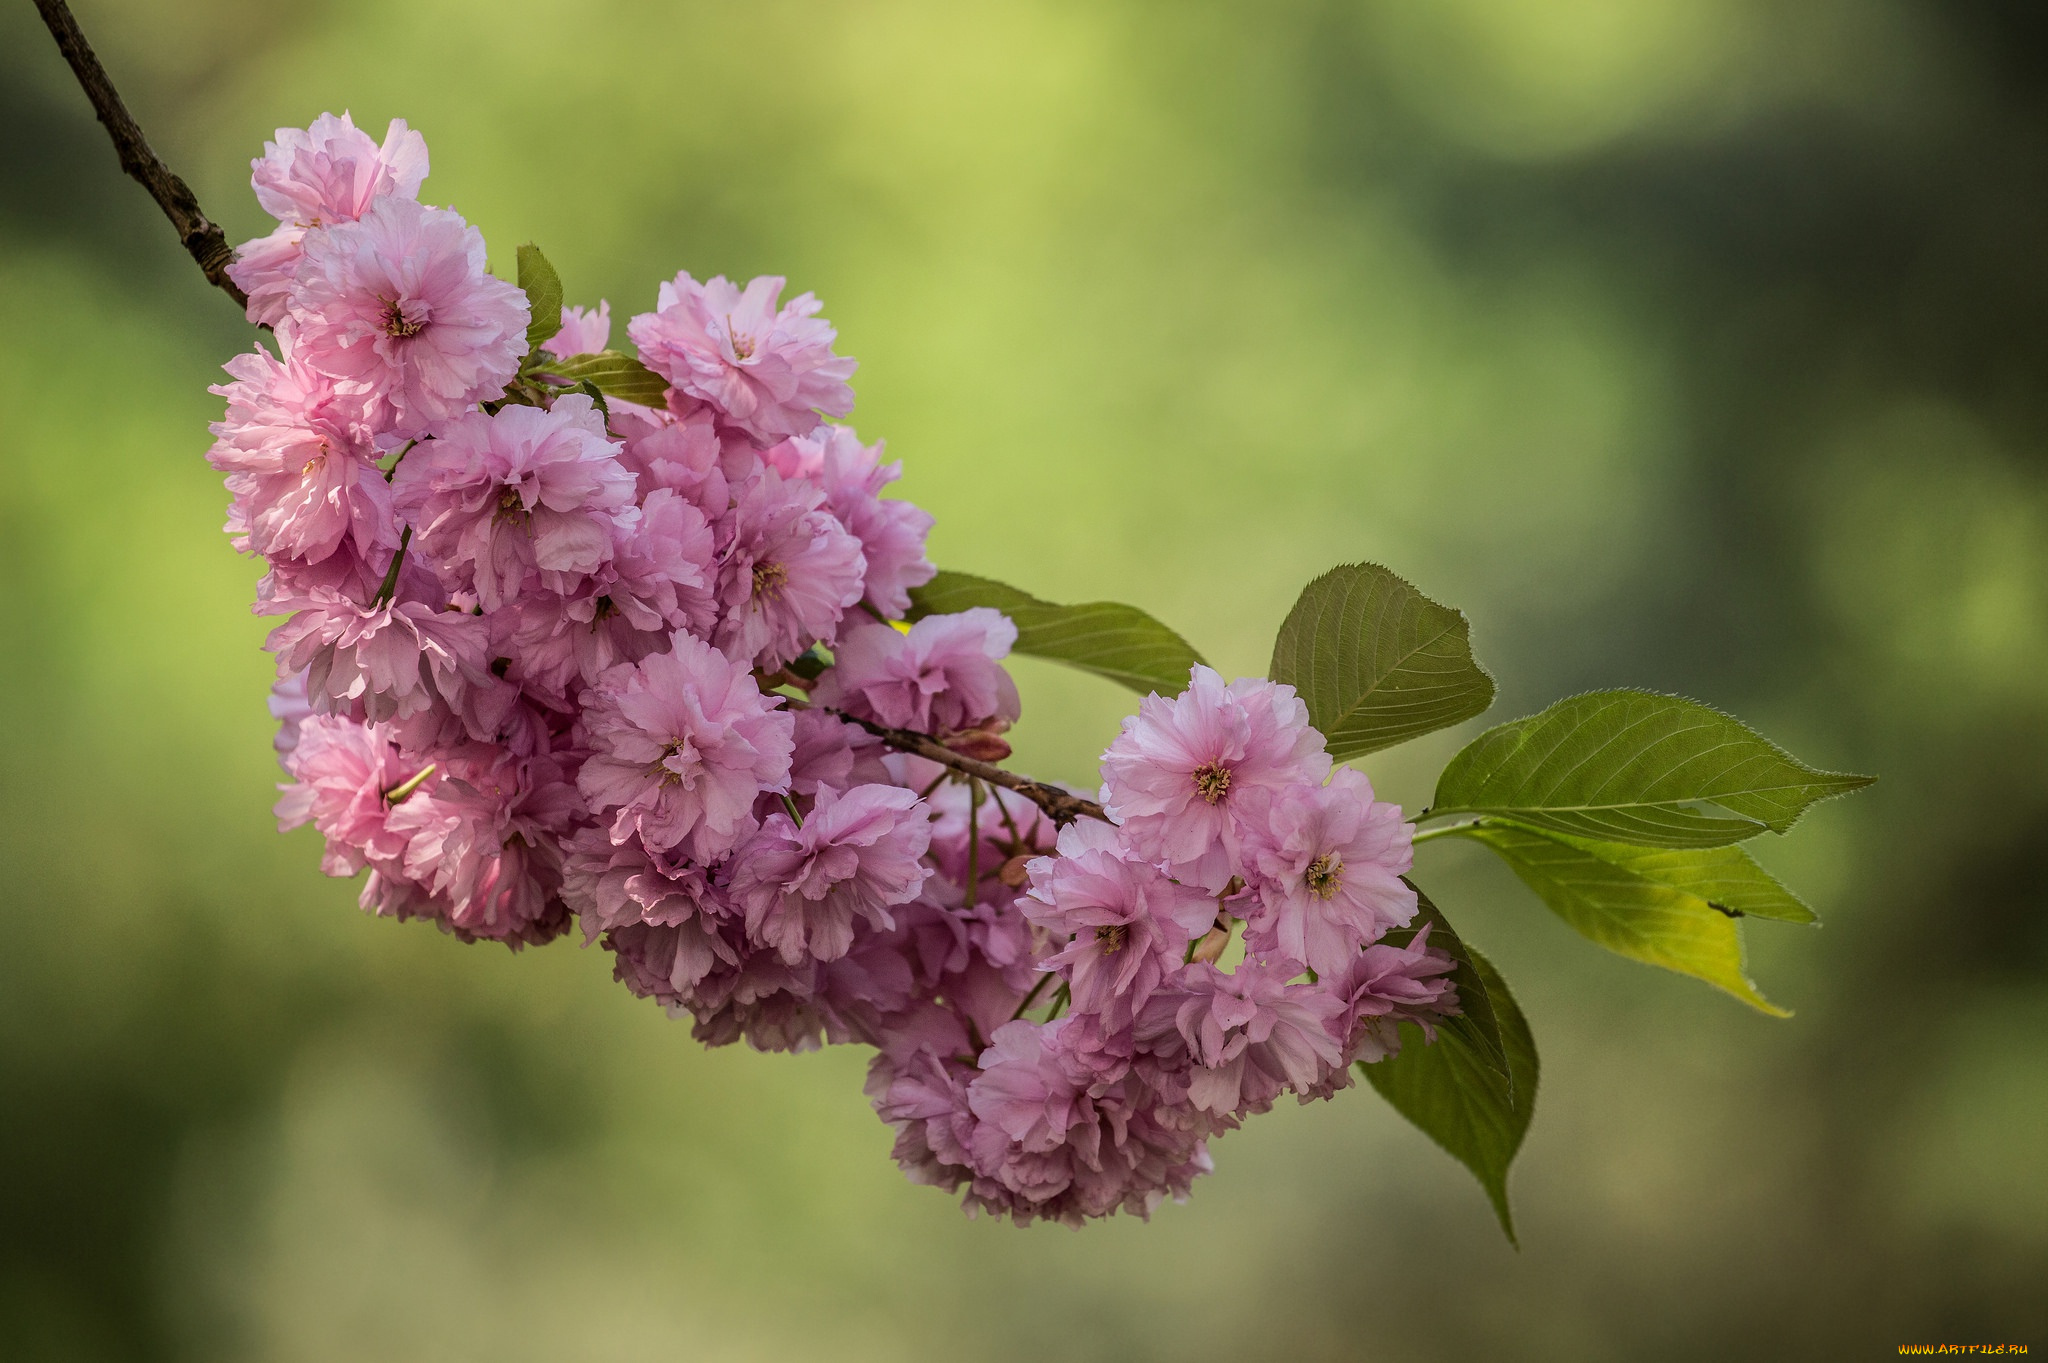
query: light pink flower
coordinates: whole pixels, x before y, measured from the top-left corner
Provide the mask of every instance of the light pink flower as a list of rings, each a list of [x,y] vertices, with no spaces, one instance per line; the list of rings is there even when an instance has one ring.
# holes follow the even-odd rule
[[[404,454],[391,485],[397,511],[413,525],[417,550],[437,562],[458,569],[457,584],[472,589],[486,611],[499,609],[534,578],[547,590],[566,595],[613,558],[615,542],[629,535],[637,519],[634,476],[621,464],[591,399],[580,393],[557,397],[550,409],[509,404],[493,415],[471,412],[447,424],[438,438],[423,441]]]
[[[1447,953],[1428,944],[1433,924],[1425,924],[1404,947],[1381,941],[1365,948],[1343,973],[1324,982],[1329,990],[1345,1007],[1329,1024],[1343,1042],[1346,1059],[1371,1063],[1399,1052],[1398,1021],[1415,1021],[1433,1041],[1435,1022],[1460,1012],[1457,987],[1449,977],[1456,965]]]
[[[1417,893],[1400,878],[1411,868],[1413,825],[1404,821],[1399,806],[1375,801],[1370,781],[1356,769],[1339,768],[1327,786],[1300,785],[1262,796],[1270,801],[1245,849],[1261,908],[1248,920],[1246,942],[1254,951],[1280,956],[1326,975],[1346,970],[1362,945],[1376,940],[1389,928],[1406,925],[1416,912]]]
[[[888,907],[914,899],[931,870],[921,860],[930,836],[923,808],[914,793],[893,786],[861,785],[840,793],[822,787],[800,828],[785,811],[770,816],[734,859],[729,889],[734,902],[745,909],[749,936],[795,966],[807,957],[829,962],[845,955],[851,944],[857,919],[882,929],[894,926]]]
[[[672,866],[648,853],[637,840],[615,847],[600,828],[580,830],[566,843],[562,898],[582,922],[587,942],[602,936],[615,955],[615,976],[639,997],[652,997],[670,1007],[683,1006],[696,985],[720,965],[737,966],[738,954],[719,929],[719,921],[736,915],[702,870],[690,865]]]
[[[216,438],[208,462],[227,475],[234,502],[229,521],[242,532],[235,545],[243,551],[316,563],[333,554],[352,533],[359,552],[391,552],[398,545],[389,486],[373,460],[361,391],[316,372],[296,359],[289,327],[278,334],[281,359],[261,349],[234,357],[225,367],[235,381],[208,390],[228,399],[225,418],[209,427]]]
[[[1156,1053],[1170,1055],[1182,1046],[1196,1067],[1188,1079],[1188,1100],[1200,1110],[1219,1116],[1264,1111],[1283,1090],[1309,1091],[1342,1061],[1342,1047],[1328,1023],[1345,1011],[1343,1001],[1317,986],[1288,984],[1291,968],[1247,960],[1232,974],[1200,961],[1183,967],[1173,989],[1156,994],[1136,1026],[1140,1042]]]
[[[1129,1077],[1111,1084],[1087,1084],[1071,1061],[1069,1041],[1078,1019],[1064,1018],[1044,1026],[1020,1020],[1000,1027],[980,1061],[982,1073],[969,1085],[968,1104],[976,1122],[968,1144],[975,1176],[966,1195],[967,1206],[1013,1217],[1019,1224],[1042,1219],[1074,1224],[1121,1209],[1145,1217],[1165,1196],[1184,1197],[1193,1178],[1210,1168],[1202,1138],[1212,1126],[1199,1113],[1170,1111],[1156,1094]]]
[[[430,759],[406,758],[383,727],[328,715],[309,715],[298,723],[296,743],[283,762],[294,783],[284,786],[275,810],[282,831],[313,823],[327,842],[321,869],[330,876],[350,876],[371,865],[399,866],[409,840],[407,834],[389,828],[392,806],[384,793],[402,788],[425,771],[427,783],[437,778]]]
[[[770,670],[799,657],[812,642],[831,639],[843,614],[861,600],[864,563],[859,544],[822,506],[822,492],[807,483],[785,481],[771,469],[765,469],[742,493],[733,512],[731,541],[720,571],[719,598],[724,613],[713,637],[722,651]]]
[[[280,725],[273,741],[273,747],[281,766],[298,745],[302,723],[314,713],[307,690],[306,677],[303,672],[293,671],[282,676],[273,684],[267,703],[268,712]]]
[[[1029,920],[1058,938],[1072,938],[1040,968],[1060,970],[1070,982],[1075,1008],[1102,1015],[1110,1029],[1122,1028],[1179,963],[1188,943],[1211,927],[1218,910],[1213,898],[1168,879],[1154,865],[1128,858],[1117,839],[1117,830],[1096,821],[1081,820],[1060,831],[1058,856],[1035,859],[1029,863],[1030,889],[1017,905]]]
[[[356,220],[384,195],[414,200],[429,169],[428,149],[422,136],[401,120],[391,120],[381,145],[353,124],[350,113],[321,115],[308,129],[279,128],[262,156],[251,163],[254,192],[265,211],[281,222],[311,227]]]
[[[863,445],[849,426],[821,426],[809,435],[796,437],[765,452],[763,458],[787,477],[804,477],[824,489],[830,511],[861,543],[866,565],[864,577],[865,602],[888,618],[899,618],[909,609],[911,589],[930,581],[937,571],[926,556],[926,540],[934,518],[913,503],[880,498],[881,490],[900,475],[900,462],[880,464],[881,444]]]
[[[1016,640],[1016,626],[991,608],[975,608],[955,614],[926,616],[904,633],[878,622],[857,625],[841,634],[834,648],[834,663],[813,694],[816,703],[890,726],[939,736],[973,728],[1006,729],[1020,716],[1021,704],[1015,684],[1000,663]]]
[[[282,670],[306,670],[308,691],[315,701],[356,709],[371,720],[393,720],[421,713],[441,702],[458,705],[467,686],[488,681],[487,639],[481,621],[468,614],[449,612],[404,596],[367,607],[336,591],[317,587],[303,595],[272,600],[259,607],[266,613],[291,615],[268,636],[265,647],[278,655]]]
[[[561,310],[561,329],[541,346],[560,360],[604,351],[609,341],[610,318],[608,301],[601,300],[597,310],[587,310],[580,307],[564,306]]]
[[[693,503],[711,523],[727,522],[732,503],[730,481],[723,467],[723,443],[708,413],[702,419],[676,420],[664,413],[647,416],[614,411],[612,427],[623,437],[622,459],[636,474],[643,494],[655,489],[669,489]]]
[[[361,219],[308,234],[291,305],[308,365],[335,377],[365,383],[390,405],[394,427],[416,435],[504,392],[524,352],[528,305],[521,290],[488,274],[483,236],[451,210],[426,208],[409,199],[380,198]]]
[[[338,118],[325,113],[306,130],[280,128],[262,157],[252,162],[252,180],[259,203],[281,223],[270,235],[242,244],[227,272],[249,295],[248,320],[273,327],[283,320],[306,233],[331,223],[355,221],[378,199],[388,195],[413,201],[429,169],[425,140],[400,120],[392,120],[381,146],[356,127],[346,112]]]
[[[571,917],[559,894],[561,883],[560,839],[584,811],[561,761],[548,753],[523,757],[501,749],[475,745],[449,755],[431,786],[404,799],[390,814],[389,826],[409,839],[403,866],[406,877],[434,899],[444,926],[466,940],[496,940],[512,946],[542,944],[565,932]]]
[[[1234,872],[1248,805],[1258,801],[1254,792],[1322,782],[1331,768],[1321,735],[1309,725],[1307,709],[1290,687],[1248,677],[1225,684],[1213,670],[1198,664],[1191,669],[1190,688],[1171,700],[1148,695],[1103,756],[1102,803],[1135,852],[1211,889],[1221,889]]]
[[[851,411],[853,395],[846,382],[857,365],[832,353],[835,330],[816,316],[822,305],[808,292],[780,306],[784,278],[762,277],[749,282],[744,292],[721,275],[701,285],[686,272],[660,287],[656,312],[633,317],[628,331],[644,362],[683,393],[714,405],[734,424],[765,442],[808,432],[819,423],[819,413],[837,418]]]
[[[751,809],[759,792],[786,790],[794,735],[791,717],[761,692],[746,667],[684,632],[672,635],[671,650],[607,671],[584,700],[583,723],[591,751],[577,782],[597,814],[610,817],[610,836],[614,844],[638,836],[652,852],[679,850],[704,865],[720,860],[749,831]]]

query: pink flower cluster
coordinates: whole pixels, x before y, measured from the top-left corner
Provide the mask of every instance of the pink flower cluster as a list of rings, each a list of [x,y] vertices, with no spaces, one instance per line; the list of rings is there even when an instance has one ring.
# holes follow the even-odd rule
[[[330,875],[367,873],[361,903],[377,915],[428,919],[464,939],[540,945],[579,923],[629,989],[691,1019],[700,1040],[782,1050],[855,1040],[876,1048],[869,1090],[913,1179],[963,1189],[969,1208],[1064,1221],[1150,1207],[1209,1167],[1205,1141],[1288,1093],[1324,1097],[1399,1044],[1395,1023],[1455,1012],[1450,961],[1419,932],[1401,946],[1379,940],[1417,913],[1405,881],[1412,829],[1355,771],[1336,771],[1289,688],[1196,670],[1185,694],[1147,699],[1103,760],[1107,816],[1057,829],[1023,796],[883,745],[877,730],[910,730],[982,760],[1000,760],[1021,702],[1004,665],[1017,628],[989,608],[904,622],[913,589],[931,578],[925,513],[881,494],[899,471],[845,426],[852,368],[810,294],[782,303],[783,280],[674,279],[626,330],[667,391],[662,408],[598,398],[560,378],[560,360],[607,346],[610,308],[564,308],[554,338],[529,353],[526,295],[488,273],[482,236],[452,211],[419,204],[427,148],[402,122],[377,143],[344,116],[277,133],[253,179],[279,229],[243,247],[233,271],[276,344],[233,359],[210,459],[227,477],[234,544],[266,560],[256,610],[275,617],[282,825],[318,828]]]

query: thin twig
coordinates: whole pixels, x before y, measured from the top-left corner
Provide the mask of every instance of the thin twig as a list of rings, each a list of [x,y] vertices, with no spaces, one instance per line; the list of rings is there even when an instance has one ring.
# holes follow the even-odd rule
[[[39,11],[114,144],[123,170],[149,192],[173,225],[185,247],[210,282],[220,288],[246,310],[248,297],[228,276],[225,269],[233,261],[233,251],[220,227],[205,216],[189,186],[162,162],[127,109],[64,0],[34,0]]]
[[[841,711],[832,713],[861,728],[896,750],[919,756],[1017,793],[1033,801],[1054,823],[1063,826],[1083,816],[1108,821],[1100,804],[1055,787],[1016,775],[998,766],[959,754],[926,735],[881,725]]]

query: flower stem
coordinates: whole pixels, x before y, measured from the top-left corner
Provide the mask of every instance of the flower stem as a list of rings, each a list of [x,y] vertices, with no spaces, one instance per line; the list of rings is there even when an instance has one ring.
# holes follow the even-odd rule
[[[113,143],[123,170],[150,193],[178,233],[182,244],[208,279],[246,310],[248,297],[225,273],[234,256],[221,228],[206,217],[190,187],[155,154],[63,0],[34,0],[37,8]]]
[[[1456,835],[1483,824],[1485,820],[1479,819],[1456,824],[1442,826],[1430,829],[1418,830],[1412,837],[1412,844],[1419,844],[1433,839]]]
[[[1044,989],[1056,976],[1050,972],[1044,972],[1012,1014],[1011,1022],[1020,1019],[1033,1004]]]
[[[1055,787],[1025,778],[988,763],[955,752],[926,735],[907,730],[891,728],[835,709],[832,713],[876,737],[889,747],[928,759],[969,776],[1014,791],[1033,801],[1058,825],[1064,826],[1083,816],[1109,821],[1100,804]]]
[[[400,543],[385,577],[371,603],[374,608],[390,603],[395,593],[396,586],[413,529],[408,525],[402,531]]]

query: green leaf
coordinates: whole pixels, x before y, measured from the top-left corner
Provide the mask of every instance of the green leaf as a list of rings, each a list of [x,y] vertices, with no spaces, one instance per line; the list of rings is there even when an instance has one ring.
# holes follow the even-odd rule
[[[1338,566],[1306,586],[1277,634],[1269,676],[1294,687],[1308,707],[1312,723],[1325,735],[1333,760],[1359,757],[1483,714],[1495,696],[1494,679],[1472,659],[1467,619],[1460,612],[1432,601],[1390,570],[1375,564]]]
[[[536,244],[529,243],[518,247],[516,255],[518,286],[526,295],[531,310],[526,335],[528,353],[535,351],[561,329],[563,290],[558,274]]]
[[[610,415],[608,404],[603,392],[594,382],[587,378],[581,378],[574,386],[574,391],[581,392],[592,399],[593,404],[608,423]]]
[[[1140,609],[1108,601],[1068,606],[1045,602],[1007,584],[969,574],[941,570],[929,583],[913,591],[909,619],[991,606],[1010,618],[1019,629],[1015,652],[1068,664],[1141,692],[1176,695],[1187,687],[1190,668],[1204,660],[1181,636]]]
[[[1511,1078],[1499,1023],[1470,951],[1439,909],[1415,881],[1404,876],[1404,881],[1418,897],[1418,916],[1409,926],[1389,931],[1383,940],[1395,946],[1407,946],[1426,923],[1430,926],[1429,944],[1452,958],[1456,967],[1451,977],[1458,989],[1463,1008],[1461,1015],[1446,1020],[1438,1026],[1462,1032],[1475,1053],[1498,1074]]]
[[[1507,1075],[1496,1070],[1474,1049],[1466,1033],[1439,1025],[1436,1042],[1428,1045],[1416,1023],[1400,1024],[1402,1044],[1398,1055],[1360,1066],[1369,1083],[1399,1112],[1474,1173],[1485,1190],[1511,1243],[1517,1243],[1506,1188],[1507,1172],[1529,1128],[1537,1093],[1540,1069],[1532,1031],[1500,975],[1484,957],[1472,951],[1471,962],[1498,1022],[1508,1064]]]
[[[1597,840],[1669,847],[1704,847],[1731,844],[1767,830],[1785,833],[1811,804],[1867,785],[1875,778],[1824,772],[1806,766],[1734,718],[1688,699],[1636,690],[1592,692],[1561,701],[1541,713],[1488,730],[1455,756],[1440,777],[1430,814],[1475,813],[1503,815],[1534,826]],[[1705,813],[1693,807],[1698,802],[1716,803],[1735,817]]]
[[[544,366],[544,371],[576,383],[587,379],[608,396],[658,408],[666,404],[666,381],[632,357],[616,351],[608,350],[561,359]]]
[[[1588,939],[1626,957],[1698,978],[1775,1017],[1791,1015],[1762,996],[1745,974],[1739,917],[1752,911],[1796,921],[1814,921],[1810,910],[1738,848],[1658,850],[1589,841],[1488,819],[1454,831],[1493,849],[1552,910]]]

